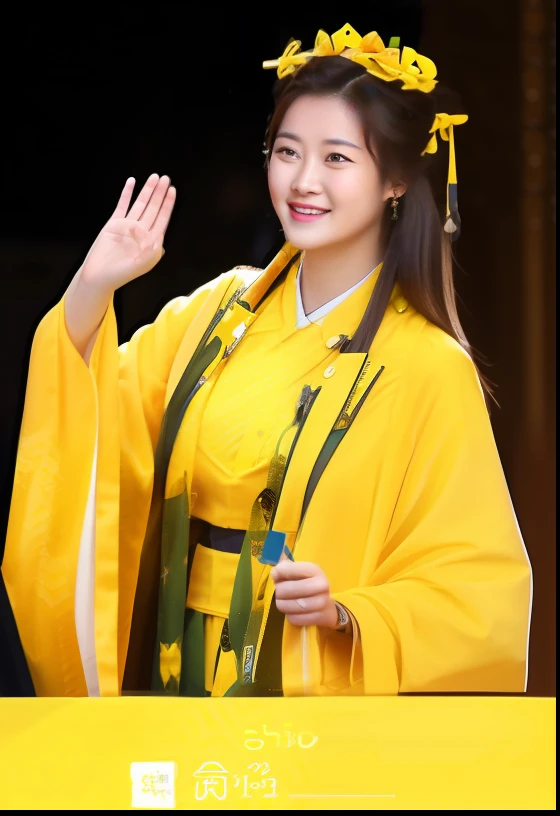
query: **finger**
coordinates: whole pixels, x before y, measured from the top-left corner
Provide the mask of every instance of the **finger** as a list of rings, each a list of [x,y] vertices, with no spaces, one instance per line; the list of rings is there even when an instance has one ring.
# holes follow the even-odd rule
[[[330,596],[326,594],[307,598],[299,598],[295,600],[285,600],[276,598],[276,605],[279,611],[287,615],[296,615],[309,614],[314,612],[318,612],[325,609]]]
[[[158,214],[151,231],[162,241],[164,237],[173,209],[176,199],[176,188],[171,186],[170,186],[162,203]]]
[[[132,220],[138,220],[147,206],[159,180],[159,176],[156,174],[151,174],[147,180],[144,186],[140,192],[127,217]]]
[[[307,613],[297,614],[292,614],[286,615],[286,620],[291,624],[297,626],[325,626],[325,618],[324,611]]]
[[[271,577],[275,582],[279,582],[287,580],[297,580],[306,578],[323,573],[315,563],[293,561],[286,559],[279,562],[273,569],[271,573]]]
[[[151,229],[157,217],[170,184],[170,178],[167,176],[162,176],[159,180],[145,209],[139,220],[146,229]]]
[[[277,599],[286,600],[304,599],[324,594],[328,594],[329,590],[329,585],[325,575],[294,581],[288,581],[277,583],[275,590]]]
[[[135,179],[131,177],[127,179],[125,184],[115,210],[113,213],[112,218],[125,218],[131,199],[135,184]]]

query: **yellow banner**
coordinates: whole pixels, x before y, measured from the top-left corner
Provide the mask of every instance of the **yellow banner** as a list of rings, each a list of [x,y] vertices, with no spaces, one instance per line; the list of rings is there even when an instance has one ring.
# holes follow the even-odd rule
[[[273,810],[555,809],[555,700],[507,697],[449,697],[238,699],[170,699],[159,697],[130,697],[110,699],[0,699],[0,809],[145,809]]]

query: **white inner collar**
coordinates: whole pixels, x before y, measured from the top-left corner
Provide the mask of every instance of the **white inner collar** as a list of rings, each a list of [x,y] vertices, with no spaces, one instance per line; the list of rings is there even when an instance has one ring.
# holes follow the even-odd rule
[[[368,274],[349,289],[312,312],[306,315],[303,305],[301,291],[301,274],[303,261],[301,261],[298,270],[296,278],[296,306],[297,310],[296,321],[296,328],[302,328],[313,323],[317,323],[338,305],[348,297],[371,276],[377,267],[371,270]]]

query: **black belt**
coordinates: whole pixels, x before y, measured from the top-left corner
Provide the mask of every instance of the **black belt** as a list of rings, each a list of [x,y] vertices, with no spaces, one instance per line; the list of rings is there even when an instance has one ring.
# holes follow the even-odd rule
[[[223,528],[208,524],[205,524],[199,539],[200,544],[211,549],[232,554],[240,554],[246,531],[242,530],[227,528]]]

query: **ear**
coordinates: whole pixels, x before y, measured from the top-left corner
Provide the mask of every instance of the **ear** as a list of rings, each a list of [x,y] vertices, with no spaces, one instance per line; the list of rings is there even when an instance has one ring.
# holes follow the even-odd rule
[[[407,185],[401,182],[396,184],[387,182],[385,189],[384,200],[386,201],[395,197],[400,198],[406,191]]]

